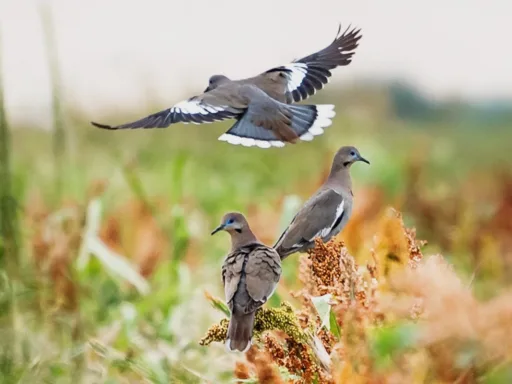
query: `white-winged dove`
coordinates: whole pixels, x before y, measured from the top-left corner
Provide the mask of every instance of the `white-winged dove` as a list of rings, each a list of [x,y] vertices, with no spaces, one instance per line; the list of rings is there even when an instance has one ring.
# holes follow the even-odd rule
[[[250,347],[254,324],[256,310],[260,308],[271,296],[275,290],[281,274],[281,259],[274,249],[265,245],[258,240],[251,230],[248,223],[243,215],[235,212],[225,214],[220,225],[213,231],[212,235],[222,230],[227,231],[231,236],[232,247],[230,252],[227,256],[222,267],[222,278],[224,286],[226,302],[231,312],[231,316],[228,328],[226,346],[229,351],[237,351],[245,352]]]
[[[305,99],[322,89],[324,85],[328,83],[332,69],[349,64],[360,39],[360,29],[348,29],[341,35],[341,26],[334,41],[324,49],[284,66],[275,67],[254,77],[237,80],[232,80],[223,75],[214,75],[209,80],[209,85],[201,95],[194,96],[169,108],[136,121],[116,126],[107,125],[91,122],[94,126],[105,129],[158,128],[165,128],[174,123],[207,123],[234,118],[237,122],[218,139],[235,145],[256,146],[263,148],[282,147],[286,143],[295,143],[299,140],[310,141],[332,123],[331,119],[335,114],[333,105],[290,105]]]
[[[360,161],[370,164],[368,160],[364,159],[356,148],[352,146],[344,146],[339,149],[334,157],[330,172],[327,179],[323,184],[302,207],[292,220],[290,224],[281,235],[274,246],[282,259],[296,252],[302,252],[314,247],[314,239],[318,237],[327,242],[341,231],[348,221],[352,212],[353,198],[350,168],[353,163]]]

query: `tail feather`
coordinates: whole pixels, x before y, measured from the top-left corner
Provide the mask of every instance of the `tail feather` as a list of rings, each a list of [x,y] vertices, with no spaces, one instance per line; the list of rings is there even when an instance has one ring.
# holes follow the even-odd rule
[[[290,127],[293,131],[295,135],[304,141],[312,141],[314,137],[324,133],[324,129],[332,124],[331,118],[335,116],[334,105],[285,105],[292,112],[291,123]],[[219,140],[228,142],[235,145],[240,144],[244,146],[257,146],[261,148],[268,148],[272,146],[279,147],[284,146],[284,141],[278,138],[273,131],[254,124],[249,113],[246,112],[226,133],[219,137]]]
[[[255,312],[246,314],[233,312],[229,323],[227,335],[226,346],[229,352],[233,352],[237,350],[241,352],[246,352],[250,348],[255,316]]]
[[[335,116],[334,105],[295,105],[290,106],[293,112],[292,127],[302,140],[311,141],[313,137],[324,133],[324,128],[328,127],[332,122],[330,119]]]
[[[288,248],[285,248],[280,244],[275,243],[274,248],[279,255],[281,259],[281,261],[293,254],[299,252],[304,252],[314,246],[314,242],[306,242],[299,245]]]

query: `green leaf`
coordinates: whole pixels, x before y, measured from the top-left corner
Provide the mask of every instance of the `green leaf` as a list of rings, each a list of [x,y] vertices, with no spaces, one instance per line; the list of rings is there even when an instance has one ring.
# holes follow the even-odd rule
[[[211,304],[213,307],[221,311],[222,312],[229,318],[231,315],[230,311],[228,307],[225,303],[225,302],[220,299],[213,296],[209,293],[205,291],[205,295],[207,299]]]
[[[327,294],[322,296],[316,297],[311,297],[312,302],[321,320],[320,329],[325,326],[327,330],[330,330],[330,312],[331,306],[330,301],[332,296],[331,294]]]
[[[177,273],[177,269],[180,261],[182,261],[186,254],[190,239],[190,235],[188,229],[186,214],[184,210],[181,206],[177,204],[171,209],[172,221],[173,250],[172,254],[171,263],[172,263],[171,268],[175,268],[174,272]]]
[[[330,316],[330,330],[333,335],[337,338],[340,339],[341,337],[341,330],[338,323],[335,315],[334,312],[331,311]]]
[[[394,355],[414,346],[417,342],[419,333],[419,329],[417,325],[412,323],[402,323],[374,329],[370,332],[369,339],[373,356],[378,367],[382,369],[389,366]]]
[[[85,227],[83,233],[83,240],[80,248],[79,253],[77,260],[77,268],[80,270],[84,269],[87,264],[88,264],[90,255],[88,247],[89,238],[90,239],[96,236],[99,231],[100,227],[101,214],[102,206],[100,199],[94,199],[89,202],[87,207]]]
[[[67,367],[62,363],[58,362],[56,363],[52,363],[49,367],[52,377],[62,377],[67,371]]]
[[[147,204],[147,200],[146,195],[143,185],[144,185],[142,181],[137,173],[133,167],[126,166],[122,168],[122,169],[125,180],[133,193],[141,200]]]
[[[112,274],[120,277],[134,285],[141,294],[148,294],[150,290],[148,283],[128,261],[126,258],[109,249],[98,236],[100,226],[102,202],[98,199],[94,199],[88,204],[83,240],[77,261],[77,268],[80,270],[85,268],[89,261],[89,255],[94,254],[102,264]]]
[[[507,384],[512,383],[512,367],[511,363],[506,365],[501,365],[495,368],[488,373],[484,376],[482,382],[485,384]]]
[[[185,184],[183,181],[184,179],[184,173],[189,157],[186,152],[183,151],[175,156],[173,160],[169,164],[170,170],[169,174],[170,186],[170,193],[172,201],[179,202],[183,195],[183,188]]]
[[[98,237],[93,237],[88,240],[88,245],[89,251],[97,257],[104,266],[108,269],[111,274],[116,275],[133,284],[141,294],[148,294],[150,290],[149,284],[128,261],[126,258],[109,249]]]

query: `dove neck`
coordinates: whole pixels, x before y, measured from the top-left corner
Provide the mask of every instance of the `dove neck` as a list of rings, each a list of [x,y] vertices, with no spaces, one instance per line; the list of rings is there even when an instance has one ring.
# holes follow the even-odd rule
[[[246,228],[245,228],[240,232],[232,232],[231,234],[232,250],[235,250],[240,248],[246,245],[259,242],[255,235],[254,235],[250,229]]]
[[[350,175],[349,166],[344,166],[340,168],[335,168],[331,169],[330,173],[324,185],[333,189],[338,192],[345,190],[352,191],[352,184]]]

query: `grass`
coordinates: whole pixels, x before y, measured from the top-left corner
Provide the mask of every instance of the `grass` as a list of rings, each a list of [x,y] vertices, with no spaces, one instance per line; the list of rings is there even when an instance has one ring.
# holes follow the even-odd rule
[[[486,131],[486,127],[468,129],[444,124],[418,124],[371,112],[372,104],[363,116],[348,106],[339,105],[334,125],[314,142],[265,151],[228,145],[215,140],[228,124],[205,126],[182,125],[164,130],[113,132],[97,130],[85,123],[93,118],[62,112],[70,123],[53,134],[28,127],[9,130],[2,112],[2,196],[14,196],[19,210],[3,204],[1,245],[4,256],[12,243],[20,246],[18,261],[11,269],[4,265],[1,276],[1,333],[0,375],[5,383],[46,382],[52,383],[213,382],[232,382],[236,371],[244,371],[252,381],[264,371],[281,380],[301,375],[274,356],[269,364],[262,352],[271,352],[264,343],[241,364],[241,356],[226,353],[218,342],[207,347],[198,345],[208,328],[226,316],[209,302],[208,296],[223,297],[219,268],[229,246],[227,237],[209,237],[209,233],[226,211],[244,211],[258,236],[271,245],[295,208],[284,208],[292,195],[304,200],[321,183],[335,150],[342,145],[355,144],[372,165],[357,164],[352,171],[356,209],[348,227],[340,234],[348,252],[361,267],[376,259],[379,272],[404,271],[409,252],[394,221],[388,218],[389,205],[401,211],[406,226],[417,226],[418,237],[429,241],[422,254],[442,253],[455,269],[457,277],[470,287],[475,300],[497,300],[508,285],[512,271],[509,215],[512,211],[510,128]],[[425,355],[428,346],[413,343],[408,319],[390,307],[385,312],[390,322],[361,323],[358,332],[374,332],[372,341],[354,339],[354,348],[345,352],[354,358],[341,376],[354,377],[370,372],[375,380],[394,380],[407,362],[413,372],[428,365],[423,381],[448,380],[456,371],[454,363],[439,371],[437,360]],[[305,268],[298,255],[285,260],[283,278],[268,307],[279,307],[285,300],[298,312],[310,308],[290,293],[306,288],[308,283],[296,277]],[[471,379],[500,383],[511,373],[508,361],[501,358],[475,370]],[[79,143],[74,153],[54,149],[64,135]],[[334,338],[347,334],[351,329],[336,311]],[[456,352],[469,357],[474,349],[470,343]],[[407,286],[408,291],[423,289],[428,292],[429,286]],[[497,306],[493,313],[505,313],[506,307]],[[19,227],[10,215],[19,212]],[[382,281],[382,293],[397,294],[387,289]],[[377,365],[383,367],[385,374],[372,369]],[[398,259],[402,268],[388,261]],[[365,350],[364,360],[355,352]],[[113,122],[126,117],[111,116]]]
[[[54,158],[55,180],[55,190],[54,194],[59,198],[61,197],[63,180],[62,179],[62,169],[63,165],[66,160],[65,156],[66,148],[66,138],[63,119],[61,91],[60,86],[60,72],[56,40],[54,35],[53,24],[51,9],[47,4],[43,4],[40,9],[41,21],[43,26],[44,40],[48,57],[48,67],[50,68],[52,105],[53,125],[53,139],[52,150]]]

